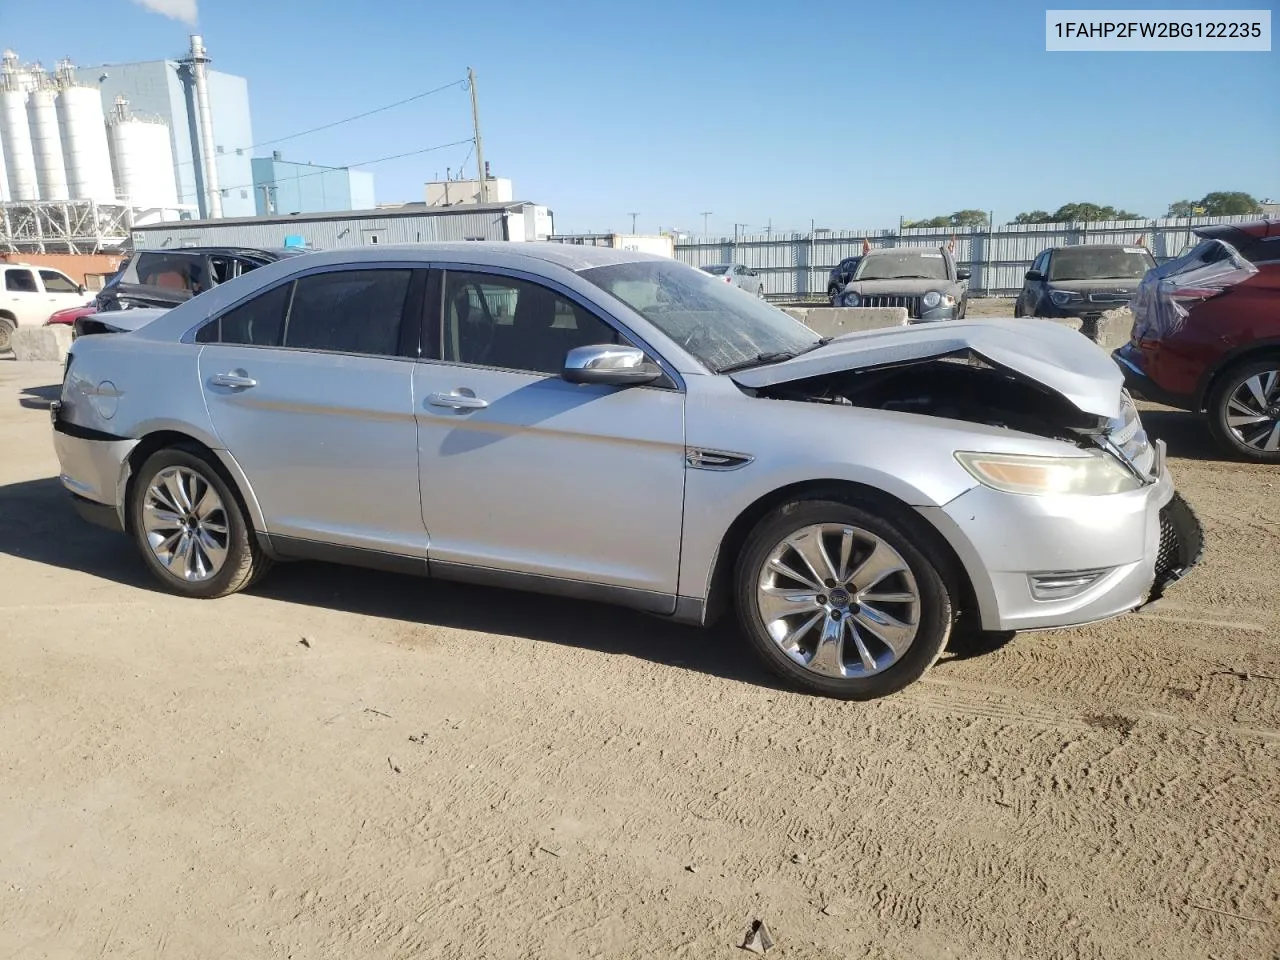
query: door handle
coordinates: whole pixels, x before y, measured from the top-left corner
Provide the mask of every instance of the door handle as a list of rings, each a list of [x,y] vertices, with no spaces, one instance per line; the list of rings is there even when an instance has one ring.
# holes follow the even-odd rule
[[[257,385],[257,381],[250,377],[232,373],[225,373],[212,376],[210,380],[211,385],[240,389],[244,389],[251,388]]]
[[[485,408],[489,405],[487,401],[477,397],[453,392],[445,394],[437,393],[429,395],[428,400],[430,405],[455,409],[480,409]]]

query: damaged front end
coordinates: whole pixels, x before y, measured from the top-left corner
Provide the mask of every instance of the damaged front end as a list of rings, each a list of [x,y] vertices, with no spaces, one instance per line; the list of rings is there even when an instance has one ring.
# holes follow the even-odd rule
[[[1015,330],[989,322],[948,325],[946,332],[915,328],[904,332],[848,336],[792,361],[734,374],[739,386],[760,397],[895,412],[981,425],[1069,444],[1112,464],[1111,473],[1129,480],[1091,490],[1100,493],[1146,490],[1147,521],[1132,533],[1145,541],[1146,564],[1154,564],[1154,579],[1135,586],[1126,610],[1157,599],[1201,559],[1204,533],[1189,506],[1174,492],[1166,469],[1164,443],[1150,440],[1119,372],[1104,352],[1074,331],[1041,321],[1022,321]],[[1088,572],[1097,576],[1074,578],[1082,596],[1104,571],[1077,566],[1039,568],[1058,574]],[[1031,566],[1032,596],[1068,598],[1061,589],[1044,595]],[[1011,493],[1025,492],[987,480],[985,485]],[[1040,554],[1054,556],[1053,543],[1044,543]],[[1024,620],[1031,626],[1036,610],[1030,609]],[[955,454],[967,470],[966,454]],[[1048,533],[1026,533],[1029,541]],[[1081,545],[1077,555],[1089,554],[1089,548]],[[1080,510],[1063,502],[1062,511]]]

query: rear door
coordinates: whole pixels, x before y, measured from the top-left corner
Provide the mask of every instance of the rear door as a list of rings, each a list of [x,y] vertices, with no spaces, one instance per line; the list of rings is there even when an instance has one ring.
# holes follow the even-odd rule
[[[325,555],[316,549],[319,544],[425,558],[426,544],[418,485],[417,443],[412,403],[413,354],[407,344],[417,342],[424,272],[400,264],[317,270],[256,295],[203,327],[196,338],[205,344],[198,365],[214,430],[248,476],[271,536],[299,555]]]

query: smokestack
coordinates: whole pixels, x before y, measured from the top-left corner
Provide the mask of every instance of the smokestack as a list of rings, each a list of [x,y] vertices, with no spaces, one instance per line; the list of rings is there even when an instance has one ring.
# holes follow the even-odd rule
[[[203,178],[207,197],[207,212],[209,217],[219,219],[222,215],[221,194],[216,163],[216,157],[208,92],[207,67],[208,59],[201,35],[190,35],[190,60],[194,84],[197,110]]]

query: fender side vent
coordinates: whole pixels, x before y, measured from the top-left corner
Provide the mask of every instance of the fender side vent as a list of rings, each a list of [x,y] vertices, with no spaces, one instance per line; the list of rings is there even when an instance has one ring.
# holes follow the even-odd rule
[[[735,470],[747,465],[755,459],[749,455],[734,452],[686,447],[686,462],[689,467],[697,469],[722,471]]]

